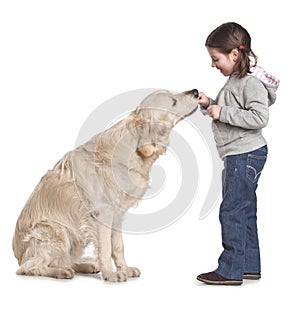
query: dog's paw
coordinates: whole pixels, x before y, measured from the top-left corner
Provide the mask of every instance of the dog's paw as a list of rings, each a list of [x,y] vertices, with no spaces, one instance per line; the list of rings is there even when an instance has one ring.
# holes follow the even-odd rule
[[[70,279],[74,277],[75,273],[73,269],[71,268],[67,269],[66,268],[63,272],[63,276],[65,276],[62,278],[69,279]]]
[[[123,282],[127,281],[128,276],[126,272],[120,271],[116,271],[118,272],[102,272],[102,276],[104,280],[111,282]]]
[[[141,273],[139,269],[135,267],[127,267],[126,272],[128,276],[129,277],[131,278],[136,277],[140,277]]]
[[[100,272],[100,268],[97,264],[91,263],[82,263],[80,264],[76,264],[75,267],[75,271],[79,273],[83,273],[92,274]]]
[[[75,273],[73,269],[71,268],[57,268],[56,270],[55,268],[53,272],[54,274],[53,278],[54,277],[55,277],[59,279],[72,279],[74,277]]]

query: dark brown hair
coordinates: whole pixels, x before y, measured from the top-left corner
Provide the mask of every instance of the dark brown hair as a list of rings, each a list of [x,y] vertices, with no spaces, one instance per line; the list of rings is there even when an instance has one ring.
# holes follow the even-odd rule
[[[233,49],[237,49],[240,53],[236,68],[238,78],[241,78],[247,75],[250,71],[250,67],[256,65],[257,61],[257,57],[254,53],[251,48],[251,38],[247,30],[240,25],[234,22],[229,22],[221,25],[210,33],[205,42],[205,46],[217,49],[220,53],[225,54],[229,54]],[[254,58],[254,63],[252,66],[251,64],[250,56]]]

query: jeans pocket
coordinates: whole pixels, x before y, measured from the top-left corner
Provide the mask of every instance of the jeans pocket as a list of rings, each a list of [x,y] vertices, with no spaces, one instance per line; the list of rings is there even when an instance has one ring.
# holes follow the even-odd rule
[[[257,183],[258,180],[264,167],[267,157],[267,152],[266,155],[264,155],[260,154],[262,153],[261,151],[259,155],[255,152],[251,152],[253,153],[248,154],[246,170],[246,174],[248,179],[253,183]]]

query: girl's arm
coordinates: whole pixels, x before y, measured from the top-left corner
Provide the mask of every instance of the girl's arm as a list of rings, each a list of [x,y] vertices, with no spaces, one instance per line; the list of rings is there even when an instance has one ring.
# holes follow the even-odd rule
[[[200,106],[200,111],[201,109],[202,114],[207,115],[207,108],[211,105],[215,104],[215,101],[209,97],[208,97],[202,92],[200,92],[199,95],[198,102]]]
[[[222,106],[219,121],[226,123],[246,129],[259,129],[264,127],[267,125],[269,117],[268,98],[268,93],[265,87],[262,82],[253,77],[249,77],[249,78],[243,90],[241,97],[243,108],[234,107],[226,106]]]

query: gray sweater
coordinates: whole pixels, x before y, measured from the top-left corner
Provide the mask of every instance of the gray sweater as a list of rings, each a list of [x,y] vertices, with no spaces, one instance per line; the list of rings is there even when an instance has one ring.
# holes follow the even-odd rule
[[[232,74],[220,92],[215,100],[210,99],[210,105],[216,104],[222,107],[219,120],[212,122],[212,128],[218,152],[221,158],[229,155],[240,154],[252,151],[263,146],[267,143],[262,134],[262,128],[267,125],[269,117],[269,106],[275,102],[276,98],[276,91],[279,85],[279,80],[268,74],[260,67],[252,68],[252,73],[240,79],[236,78],[236,74]],[[206,110],[202,107],[202,113],[206,115]]]

